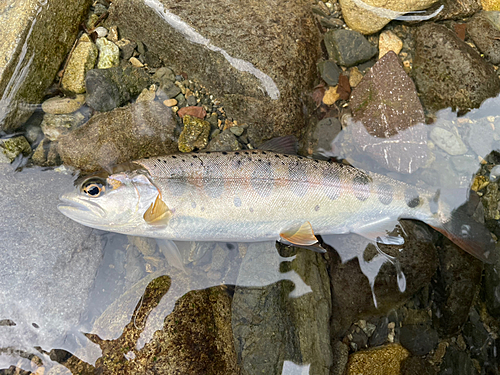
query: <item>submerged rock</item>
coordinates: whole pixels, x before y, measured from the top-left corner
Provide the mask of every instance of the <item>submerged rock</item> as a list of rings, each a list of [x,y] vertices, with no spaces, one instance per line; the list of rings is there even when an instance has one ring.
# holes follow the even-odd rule
[[[0,139],[0,151],[12,162],[18,155],[22,154],[27,157],[31,152],[31,147],[30,145],[24,136],[19,136],[5,139]]]
[[[74,1],[58,0],[53,0],[49,2],[41,2],[37,0],[18,1],[14,0],[2,1],[0,16],[0,56],[2,56],[0,63],[0,116],[0,130],[11,131],[21,126],[30,116],[37,107],[29,105],[40,103],[44,95],[45,90],[50,86],[61,64],[70,50],[79,30],[79,25],[83,20],[90,5],[91,0],[78,0]]]
[[[478,108],[484,100],[497,95],[500,91],[500,80],[492,66],[485,62],[475,50],[464,42],[454,33],[444,26],[436,24],[426,24],[417,28],[415,38],[416,45],[413,71],[416,85],[421,96],[422,102],[426,108],[436,111],[447,107],[451,107],[463,114],[473,108]]]
[[[170,109],[158,102],[153,101],[132,104],[125,107],[116,109],[108,113],[102,113],[94,116],[85,124],[60,139],[58,149],[64,163],[88,172],[98,170],[111,164],[117,164],[149,156],[165,155],[177,152],[177,145],[174,133],[176,125],[176,121]]]
[[[203,149],[208,143],[208,138],[210,131],[210,124],[206,121],[196,117],[188,115],[183,115],[183,121],[184,127],[179,137],[179,142],[178,147],[180,152],[190,152],[196,149]]]
[[[348,67],[353,66],[366,61],[375,56],[377,52],[377,48],[368,42],[365,37],[356,31],[340,29],[338,30],[329,30],[324,36],[324,42],[328,52],[329,58],[335,61],[340,65]]]
[[[71,98],[67,97],[63,98],[59,97],[54,97],[47,100],[42,103],[42,110],[46,113],[55,114],[55,115],[72,113],[76,111],[84,105],[85,101],[85,95],[76,95],[75,98]]]
[[[486,12],[482,12],[474,16],[467,24],[467,31],[476,46],[485,56],[485,58],[493,64],[500,64],[500,32],[499,25],[494,24]],[[491,12],[495,14],[500,12]]]
[[[61,82],[63,88],[67,90],[78,94],[86,92],[85,85],[85,78],[87,71],[94,68],[98,54],[98,50],[96,46],[92,41],[87,34],[83,34],[80,38],[76,47],[70,57]]]
[[[231,0],[212,0],[200,2],[183,2],[181,7],[174,0],[160,0],[152,4],[143,0],[121,0],[113,2],[107,22],[118,26],[122,35],[145,43],[150,51],[158,55],[161,60],[168,61],[174,71],[186,73],[206,87],[208,91],[220,100],[229,117],[255,128],[255,132],[249,134],[252,143],[257,144],[274,136],[297,133],[304,123],[304,104],[312,110],[313,104],[299,94],[310,90],[316,74],[316,63],[320,54],[320,36],[312,14],[310,2],[303,0],[287,3],[287,7],[277,7],[274,3],[255,0],[246,1],[245,6],[235,6]],[[224,16],[219,12],[224,8]]]
[[[236,137],[230,130],[224,130],[218,135],[211,139],[207,147],[207,151],[236,151],[241,149],[241,146]]]
[[[99,50],[99,57],[97,65],[97,69],[107,69],[118,65],[119,61],[120,51],[117,45],[107,39],[103,37],[101,37],[96,40],[96,45]]]
[[[78,112],[73,114],[62,114],[58,115],[50,114],[45,114],[42,122],[40,126],[46,138],[52,141],[56,141],[59,137],[68,133],[84,123],[85,121],[85,116]]]

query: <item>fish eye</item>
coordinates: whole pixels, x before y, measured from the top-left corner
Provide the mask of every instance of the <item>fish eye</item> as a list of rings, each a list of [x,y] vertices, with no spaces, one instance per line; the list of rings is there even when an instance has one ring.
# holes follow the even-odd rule
[[[82,185],[82,191],[87,195],[94,198],[100,196],[103,191],[104,193],[105,187],[100,181],[92,180],[91,180],[86,182]]]

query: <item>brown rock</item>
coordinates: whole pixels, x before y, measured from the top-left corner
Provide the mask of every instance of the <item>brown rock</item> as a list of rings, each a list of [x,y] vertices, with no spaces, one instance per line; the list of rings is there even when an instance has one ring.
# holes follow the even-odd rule
[[[171,62],[173,71],[183,71],[203,85],[221,101],[229,117],[256,128],[248,134],[252,144],[258,144],[264,139],[279,135],[297,133],[304,123],[303,101],[308,98],[299,94],[309,92],[316,75],[316,63],[320,54],[320,37],[312,15],[310,2],[305,0],[290,2],[284,7],[276,7],[274,3],[251,0],[246,2],[244,6],[235,6],[231,0],[211,0],[200,2],[160,0],[156,9],[146,4],[144,0],[119,0],[113,2],[107,23],[118,26],[122,35],[145,43],[150,51],[156,53],[162,60]],[[224,16],[219,12],[224,8]]]
[[[63,0],[48,0],[42,6],[38,0],[5,0],[0,3],[0,65],[0,129],[11,131],[22,125],[35,110],[35,106],[25,105],[39,103],[42,99],[46,89],[52,82],[63,60],[71,48],[78,32],[79,27],[92,1],[86,0],[67,1]]]
[[[176,122],[171,110],[160,103],[155,101],[135,103],[106,113],[101,113],[92,117],[87,123],[65,136],[60,138],[58,150],[64,164],[70,165],[87,172],[95,171],[112,164],[116,164],[151,156],[171,154],[177,152],[177,145],[174,133]]]
[[[206,115],[206,111],[203,107],[193,106],[187,106],[189,107],[185,107],[178,109],[177,114],[182,118],[186,115],[188,115],[196,117],[202,119],[204,119]],[[176,103],[174,105],[178,102],[174,100],[176,99],[170,99],[175,101]]]
[[[382,347],[371,349],[364,351],[360,351],[350,355],[348,365],[347,375],[356,375],[360,374],[367,375],[399,375],[402,363],[409,357],[409,352],[400,345],[398,344],[393,344]]]

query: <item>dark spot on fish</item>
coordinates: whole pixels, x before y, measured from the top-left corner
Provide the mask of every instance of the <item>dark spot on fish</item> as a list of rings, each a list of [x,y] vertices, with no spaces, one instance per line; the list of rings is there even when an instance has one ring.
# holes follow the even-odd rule
[[[240,207],[242,204],[241,199],[239,197],[235,196],[234,199],[234,206],[236,207]]]
[[[319,211],[320,208],[319,205],[316,205],[314,209],[315,211]]]
[[[245,151],[244,154],[249,155],[249,152]],[[239,152],[235,152],[235,154],[239,154]]]
[[[269,165],[265,163],[260,162],[255,164],[255,168],[251,176],[251,184],[253,188],[259,195],[263,197],[267,197],[271,194],[274,184],[272,169]]]
[[[239,152],[234,152],[235,155],[239,155],[241,153]],[[246,154],[247,154],[247,153],[246,152]]]
[[[308,182],[307,173],[304,165],[297,162],[289,164],[288,169],[289,179],[296,182],[291,186],[293,186],[292,190],[294,194],[300,197],[304,196],[307,192],[308,188]]]
[[[262,158],[261,160],[259,157],[258,162],[262,162]]]
[[[389,184],[381,184],[377,186],[377,195],[380,202],[385,205],[389,205],[391,203],[393,199],[394,191],[393,187]]]
[[[277,154],[273,155],[277,158],[281,157]]]
[[[369,187],[370,180],[368,176],[362,173],[361,173],[357,175],[356,175],[353,180],[353,192],[357,199],[364,201],[369,197],[370,193],[370,185]]]
[[[289,156],[285,154],[283,156],[288,158]]]
[[[195,155],[192,155],[193,158],[197,158],[199,156]]]
[[[254,211],[255,210],[251,207],[250,206],[249,210],[252,214]]]
[[[220,152],[223,154],[221,155],[227,155],[227,152],[225,151]]]
[[[266,152],[264,151],[261,152],[263,153],[261,154],[266,155]]]
[[[221,167],[217,166],[207,166],[204,170],[202,180],[204,187],[206,193],[212,198],[217,198],[221,196],[224,190],[224,176]]]
[[[32,326],[37,329],[39,328],[39,325],[35,323],[32,323]]]
[[[412,187],[411,187],[407,189],[406,189],[404,194],[405,198],[405,201],[408,207],[413,208],[417,207],[420,203],[420,198],[418,193],[416,189]]]
[[[201,207],[201,211],[204,211],[205,209],[205,207]]]
[[[185,162],[185,159],[180,160],[183,162]]]
[[[196,202],[192,201],[194,202],[191,202],[191,206],[193,209],[196,208]]]
[[[339,172],[335,166],[331,166],[333,167],[328,168],[323,171],[323,180],[322,182],[324,191],[326,195],[329,199],[334,200],[338,198],[340,194],[341,190],[341,182]]]
[[[159,159],[156,160],[159,162],[161,162],[161,160]]]
[[[166,164],[168,162],[165,160],[163,160],[164,164]]]
[[[174,155],[170,156],[174,159],[178,158]]]
[[[208,154],[212,153],[209,151],[204,152],[207,154]]]
[[[257,154],[257,152],[253,151],[252,154]]]
[[[314,162],[319,163],[319,160],[315,159],[314,160],[313,158]]]

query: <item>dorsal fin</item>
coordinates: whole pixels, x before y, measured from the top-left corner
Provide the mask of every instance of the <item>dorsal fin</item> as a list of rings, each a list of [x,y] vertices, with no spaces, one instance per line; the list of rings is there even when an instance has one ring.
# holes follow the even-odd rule
[[[296,155],[298,147],[297,144],[297,138],[292,135],[286,135],[288,136],[277,137],[265,142],[257,148],[261,150],[274,152],[282,154],[289,154]]]

